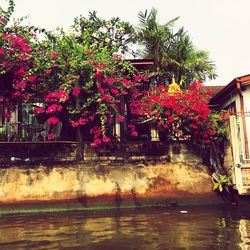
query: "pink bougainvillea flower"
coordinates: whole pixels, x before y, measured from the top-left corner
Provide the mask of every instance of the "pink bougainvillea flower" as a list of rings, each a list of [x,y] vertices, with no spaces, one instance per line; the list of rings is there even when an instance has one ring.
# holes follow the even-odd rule
[[[12,98],[16,98],[21,96],[21,92],[19,91],[17,91],[12,94]]]
[[[138,132],[136,131],[132,131],[131,135],[134,136],[138,136]]]
[[[102,141],[106,143],[110,142],[110,138],[105,135],[103,135],[102,140]]]
[[[102,73],[99,69],[95,75],[95,77],[100,78],[102,75]]]
[[[10,33],[4,33],[2,36],[3,40],[4,39],[8,38],[9,34]]]
[[[168,118],[168,122],[171,123],[175,122],[174,121],[174,117],[173,116],[169,116]]]
[[[36,81],[36,76],[30,75],[28,77],[28,81],[32,82]]]
[[[68,100],[69,98],[69,96],[67,92],[63,90],[58,91],[60,92],[51,92],[46,96],[45,101],[46,103],[53,102],[58,102],[56,101],[64,102]]]
[[[121,94],[123,95],[127,95],[129,93],[126,91],[122,91]]]
[[[118,95],[119,93],[118,89],[116,89],[112,88],[111,91],[114,95]]]
[[[62,108],[62,106],[61,105],[53,104],[49,106],[46,111],[47,114],[52,113],[54,113],[58,111],[59,112],[61,112]]]
[[[81,91],[79,87],[74,87],[72,91],[72,95],[76,97],[78,97]]]
[[[109,78],[106,79],[106,83],[111,84],[113,83],[113,79],[109,77]]]
[[[141,82],[141,78],[137,75],[134,76],[134,81],[137,82]]]
[[[21,81],[22,82],[18,82],[16,85],[16,87],[21,89],[25,89],[27,85],[25,82]]]
[[[3,55],[4,54],[4,50],[0,49],[0,55]]]
[[[6,114],[4,115],[6,119],[10,119],[11,117],[11,113],[7,112],[8,113],[4,113]]]
[[[58,59],[59,56],[57,52],[52,52],[51,55],[54,59]]]
[[[90,115],[88,119],[90,120],[88,121],[93,121],[95,117],[96,116],[92,115],[91,116]]]
[[[72,127],[76,127],[80,124],[78,122],[72,121],[71,123]]]
[[[35,115],[38,115],[44,112],[44,108],[42,107],[34,107],[32,110]]]
[[[50,135],[49,133],[47,137],[48,139],[49,140],[53,140],[55,138],[54,134],[50,133]]]
[[[124,117],[122,116],[120,116],[116,119],[120,122],[123,122],[124,121]]]
[[[59,121],[59,119],[55,117],[51,117],[48,119],[48,123],[54,125],[58,123]]]
[[[101,144],[102,143],[101,139],[97,138],[95,139],[94,139],[93,143],[91,145],[95,147]]]
[[[78,121],[79,125],[85,125],[86,123],[85,119],[81,118],[79,118]]]

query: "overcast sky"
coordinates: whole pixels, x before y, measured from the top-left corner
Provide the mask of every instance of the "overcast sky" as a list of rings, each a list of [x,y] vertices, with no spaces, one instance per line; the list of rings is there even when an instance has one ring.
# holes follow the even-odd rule
[[[158,11],[159,22],[164,23],[175,17],[179,16],[180,18],[176,24],[177,27],[184,26],[188,32],[197,48],[209,51],[211,60],[214,61],[217,67],[218,78],[213,81],[207,81],[206,84],[224,85],[230,82],[233,78],[250,73],[250,0],[153,0],[86,0],[15,0],[16,5],[14,17],[20,17],[25,15],[29,15],[29,22],[33,25],[52,30],[59,26],[68,29],[73,23],[74,18],[81,14],[87,16],[89,11],[97,10],[99,16],[106,18],[117,16],[134,24],[138,24],[137,14],[141,10],[150,9],[154,6]],[[0,4],[6,4],[6,0],[0,0]]]

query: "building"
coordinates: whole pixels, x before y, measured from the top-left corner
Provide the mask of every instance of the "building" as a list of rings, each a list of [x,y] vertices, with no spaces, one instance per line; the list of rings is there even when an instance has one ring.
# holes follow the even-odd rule
[[[229,116],[230,138],[230,143],[226,147],[225,156],[225,160],[224,164],[228,171],[231,175],[233,180],[233,184],[235,184],[239,194],[250,194],[250,74],[235,78],[228,84],[212,97],[210,103],[212,107],[216,110],[228,110],[230,117]]]

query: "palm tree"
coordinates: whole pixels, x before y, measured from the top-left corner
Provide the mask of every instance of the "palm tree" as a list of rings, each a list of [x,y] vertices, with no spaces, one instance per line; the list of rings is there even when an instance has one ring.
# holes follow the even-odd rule
[[[208,51],[196,49],[193,44],[186,32],[181,28],[173,37],[169,51],[168,56],[169,54],[169,60],[167,64],[167,72],[175,76],[177,82],[183,82],[183,87],[188,87],[189,84],[193,82],[193,80],[204,80],[207,78],[212,79],[216,78],[215,70],[215,66],[209,59],[209,55]]]
[[[151,69],[150,76],[154,76],[158,84],[161,83],[170,82],[173,76],[179,82],[183,82],[183,86],[186,87],[195,79],[204,80],[207,78],[212,79],[216,78],[215,69],[215,65],[209,61],[209,55],[207,51],[196,49],[183,27],[176,32],[174,32],[173,27],[179,17],[173,19],[163,25],[159,24],[157,20],[157,10],[152,7],[151,11],[139,12],[138,16],[140,24],[139,25],[136,36],[138,43],[142,47],[142,51],[141,55],[145,58],[149,58],[154,59],[156,63],[154,68]]]

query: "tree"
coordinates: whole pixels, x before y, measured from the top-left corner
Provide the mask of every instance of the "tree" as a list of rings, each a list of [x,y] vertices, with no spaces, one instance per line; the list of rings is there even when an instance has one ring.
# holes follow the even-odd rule
[[[209,59],[209,53],[204,50],[199,50],[195,48],[190,38],[184,30],[180,29],[173,37],[171,43],[169,51],[169,55],[170,61],[167,66],[166,70],[176,78],[177,82],[182,82],[184,88],[187,88],[189,83],[195,80],[200,80],[204,81],[206,78],[213,79],[216,77],[215,70],[215,66]]]
[[[142,47],[142,56],[148,58],[155,59],[156,63],[156,67],[151,71],[151,75],[154,76],[158,83],[159,84],[170,82],[173,76],[177,79],[178,82],[182,81],[186,87],[195,80],[204,80],[207,78],[212,79],[216,77],[214,64],[212,64],[209,60],[208,52],[201,50],[197,50],[184,29],[180,28],[176,33],[173,28],[173,27],[178,18],[178,17],[171,20],[167,23],[163,25],[159,24],[157,20],[157,10],[152,7],[151,11],[139,12],[138,16],[140,24],[137,30],[137,41]]]
[[[38,39],[35,32],[44,31],[33,27],[22,27],[18,23],[6,28],[5,23],[0,40],[1,47],[0,52],[0,82],[1,88],[0,99],[0,103],[6,111],[5,115],[8,120],[17,103],[32,102],[44,102],[43,106],[34,107],[33,111],[36,115],[45,117],[52,127],[57,125],[62,118],[70,123],[72,127],[82,127],[82,131],[90,124],[94,145],[110,141],[110,129],[113,125],[115,116],[118,116],[118,121],[122,122],[124,118],[123,116],[121,99],[124,97],[129,100],[129,94],[138,84],[140,80],[140,76],[134,77],[135,72],[133,67],[120,56],[116,53],[124,44],[117,42],[117,46],[109,43],[104,43],[100,45],[96,42],[93,42],[93,29],[89,26],[83,33],[81,42],[76,34],[67,34],[61,30],[54,34],[43,32],[43,39]],[[53,139],[55,135],[49,134],[48,139]],[[117,37],[114,37],[115,44]]]
[[[94,47],[101,47],[101,48],[105,47],[109,52],[114,53],[122,53],[120,54],[132,53],[131,46],[134,42],[134,28],[130,23],[125,21],[121,21],[119,17],[114,17],[109,20],[106,20],[102,18],[97,16],[97,11],[90,12],[88,18],[82,16],[75,18],[74,24],[72,28],[76,36],[79,43],[83,43],[86,39],[91,41],[91,45]]]
[[[55,125],[59,122],[62,111],[65,110],[64,117],[66,114],[68,120],[73,127],[81,127],[83,132],[87,126],[91,125],[91,133],[93,137],[93,145],[97,145],[101,143],[111,141],[109,130],[113,127],[115,116],[118,116],[118,120],[122,122],[124,118],[123,116],[121,100],[123,96],[129,96],[129,94],[138,84],[140,80],[140,76],[134,77],[135,72],[132,66],[127,62],[121,59],[121,57],[113,54],[107,47],[94,47],[91,39],[85,39],[80,43],[74,35],[68,35],[62,32],[53,37],[53,43],[46,41],[47,51],[51,51],[52,63],[48,59],[44,66],[49,65],[50,70],[46,69],[47,73],[42,75],[43,79],[39,81],[43,87],[41,92],[47,93],[45,100],[45,106],[43,110],[39,109],[37,115],[47,114],[49,122]],[[42,63],[37,61],[37,69]]]

